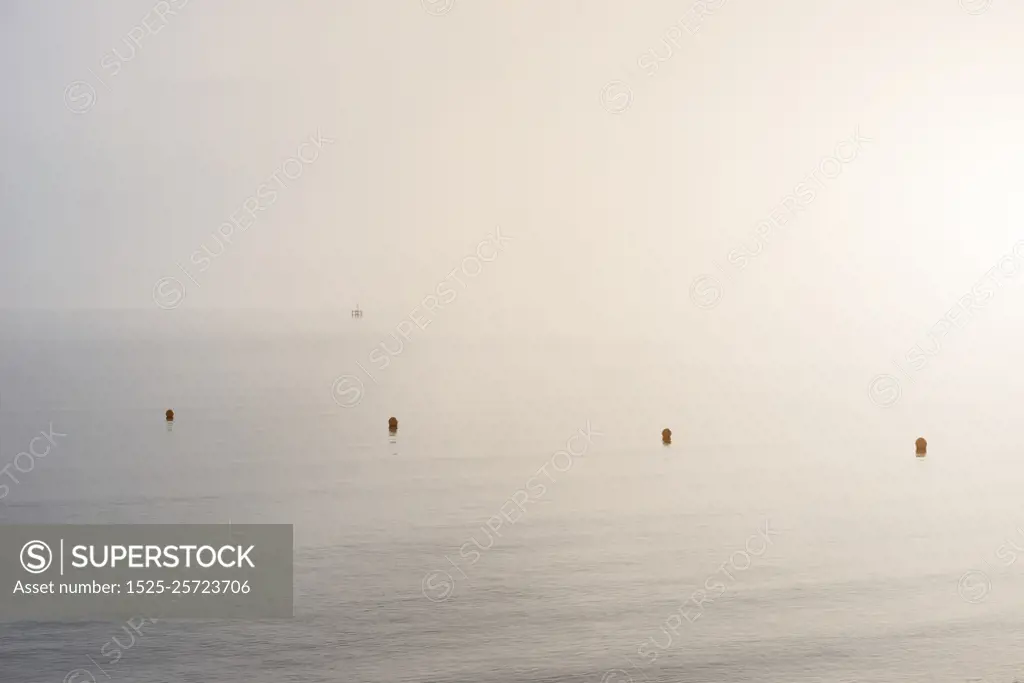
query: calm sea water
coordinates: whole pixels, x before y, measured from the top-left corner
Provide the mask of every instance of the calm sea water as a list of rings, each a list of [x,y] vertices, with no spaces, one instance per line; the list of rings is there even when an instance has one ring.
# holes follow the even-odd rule
[[[147,627],[116,664],[99,653],[112,636],[128,642],[119,622],[0,624],[0,682],[103,681],[287,682],[738,681],[962,681],[973,678],[1002,683],[1024,676],[1024,559],[1010,563],[996,551],[1012,542],[1024,549],[1021,463],[1008,410],[980,410],[969,401],[927,401],[927,378],[887,412],[870,403],[865,391],[871,368],[711,367],[669,346],[422,339],[407,345],[386,370],[366,361],[378,338],[280,336],[275,338],[115,339],[4,341],[0,375],[0,467],[49,426],[66,436],[0,503],[0,523],[290,523],[295,525],[295,618],[277,623],[164,621]],[[337,405],[331,383],[346,373],[360,378],[362,397],[352,408]],[[928,429],[930,457],[913,458],[913,439]],[[392,414],[401,422],[393,440],[385,425]],[[675,433],[671,448],[659,443],[665,426]],[[162,418],[169,406],[178,416],[171,431]],[[519,510],[507,502],[519,491],[528,491]],[[568,445],[579,457],[555,456]]]

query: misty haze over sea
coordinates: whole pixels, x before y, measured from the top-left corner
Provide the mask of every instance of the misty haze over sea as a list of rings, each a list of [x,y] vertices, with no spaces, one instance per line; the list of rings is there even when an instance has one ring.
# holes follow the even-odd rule
[[[507,680],[612,680],[951,680],[978,677],[1009,682],[1023,671],[1005,656],[1021,634],[1015,620],[1024,596],[1004,545],[1024,542],[1017,532],[1020,463],[998,426],[1011,419],[1007,393],[971,413],[954,397],[926,402],[908,389],[891,412],[873,405],[855,368],[706,364],[667,344],[515,338],[460,341],[443,335],[414,337],[383,371],[370,363],[359,404],[343,408],[332,397],[332,382],[382,340],[345,319],[346,334],[226,335],[209,325],[204,334],[156,339],[108,331],[111,315],[78,315],[73,331],[3,341],[0,453],[5,464],[41,429],[67,434],[1,502],[2,523],[295,523],[295,620],[286,622],[161,622],[147,627],[109,672],[114,680]],[[7,681],[56,680],[92,659],[113,635],[128,645],[121,623],[19,624],[0,626]],[[924,461],[913,458],[907,421],[926,412],[932,453]],[[384,429],[388,415],[399,415],[402,427],[392,440]],[[972,432],[979,415],[993,428],[987,441]],[[660,445],[662,426],[673,427],[673,446]],[[165,405],[177,412],[173,430],[163,424]],[[983,569],[989,588],[972,574]]]
[[[1024,679],[1024,537],[1021,350],[1024,337],[1024,95],[1019,91],[1024,4],[1001,0],[603,1],[103,0],[4,0],[0,11],[0,333],[0,683],[737,683],[1013,683]],[[10,572],[50,573],[40,536],[15,549],[2,542],[36,524],[101,525],[285,525],[273,558],[292,570],[293,619],[109,619],[105,599],[87,621],[19,618],[36,597],[6,592]]]

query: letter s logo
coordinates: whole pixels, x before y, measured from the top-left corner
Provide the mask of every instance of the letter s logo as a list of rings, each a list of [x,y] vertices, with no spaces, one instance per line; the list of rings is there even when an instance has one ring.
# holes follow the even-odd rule
[[[23,547],[20,554],[21,564],[26,571],[33,574],[40,574],[46,571],[50,566],[52,562],[52,552],[47,544],[37,540],[26,543]]]

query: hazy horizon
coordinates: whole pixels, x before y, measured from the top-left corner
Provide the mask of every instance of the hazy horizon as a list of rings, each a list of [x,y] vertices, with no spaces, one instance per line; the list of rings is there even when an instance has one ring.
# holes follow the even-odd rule
[[[666,0],[631,6],[528,2],[505,6],[470,3],[332,4],[186,3],[129,52],[124,38],[153,7],[147,1],[68,6],[53,2],[9,4],[0,27],[0,56],[15,64],[31,53],[31,69],[7,72],[0,136],[8,152],[0,163],[0,308],[154,308],[158,281],[175,277],[186,290],[181,309],[364,309],[374,316],[403,317],[499,228],[512,239],[495,261],[484,264],[445,316],[467,328],[489,322],[510,329],[588,328],[595,337],[632,327],[687,335],[706,323],[734,336],[787,318],[805,325],[842,315],[865,338],[929,326],[1024,236],[1024,217],[1011,201],[1024,133],[1016,125],[1024,100],[1010,89],[1019,40],[1010,29],[1024,9],[1005,2],[973,15],[955,2],[939,3],[748,5],[723,2],[692,35],[677,28],[688,7]],[[843,143],[859,134],[864,141],[835,178],[818,177],[816,196],[740,270],[729,255],[757,247],[757,227]],[[690,288],[707,273],[724,281],[724,298],[712,311],[694,306]],[[309,160],[295,181],[282,177],[282,164],[310,139],[322,141],[300,152]],[[1000,325],[1019,334],[1024,318],[1007,301],[996,301]],[[267,183],[278,191],[248,220],[241,206]],[[248,227],[218,246],[215,231],[233,217]]]
[[[1016,200],[1024,170],[1024,97],[1019,82],[1024,4],[1001,0],[805,0],[485,1],[221,0],[8,0],[0,4],[0,327],[0,530],[15,539],[0,554],[0,683],[130,681],[438,683],[640,683],[734,681],[957,683],[1017,681],[1024,595],[1011,547],[1020,551],[1017,433],[1024,378],[1017,370],[1024,331],[1024,207]],[[137,640],[102,594],[80,620],[4,621],[43,604],[3,582],[65,573],[46,541],[24,525],[212,525],[227,539],[245,524],[290,525],[292,564],[275,589],[275,610],[290,587],[291,618],[280,622],[177,620],[131,589],[153,622]],[[253,578],[251,601],[266,598],[262,559]]]

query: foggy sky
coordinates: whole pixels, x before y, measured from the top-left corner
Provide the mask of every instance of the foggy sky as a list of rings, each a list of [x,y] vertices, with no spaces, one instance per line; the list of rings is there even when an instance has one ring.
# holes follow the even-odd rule
[[[1024,7],[1005,0],[713,2],[693,35],[690,0],[632,2],[539,0],[427,2],[174,0],[156,16],[149,0],[74,3],[16,0],[0,7],[0,59],[4,60],[0,139],[0,309],[124,308],[171,316],[210,309],[300,309],[312,315],[344,316],[357,302],[380,327],[392,327],[430,295],[499,227],[511,241],[435,315],[449,329],[528,330],[612,336],[623,332],[684,339],[697,335],[723,352],[812,347],[823,357],[833,344],[881,359],[914,344],[1024,236],[1018,191],[1024,119],[1019,72]],[[739,268],[737,250],[757,251],[757,227],[857,131],[868,139],[834,179],[819,179],[814,198]],[[280,181],[282,164],[318,135],[333,140],[264,206],[221,248],[213,236],[263,186]],[[976,324],[998,347],[1020,332],[1022,277],[1006,277]],[[154,302],[154,288],[163,277],[179,280],[186,298],[166,312]],[[721,299],[706,309],[692,299],[695,280],[706,274],[721,282]],[[222,252],[201,268],[191,258],[206,245]]]

